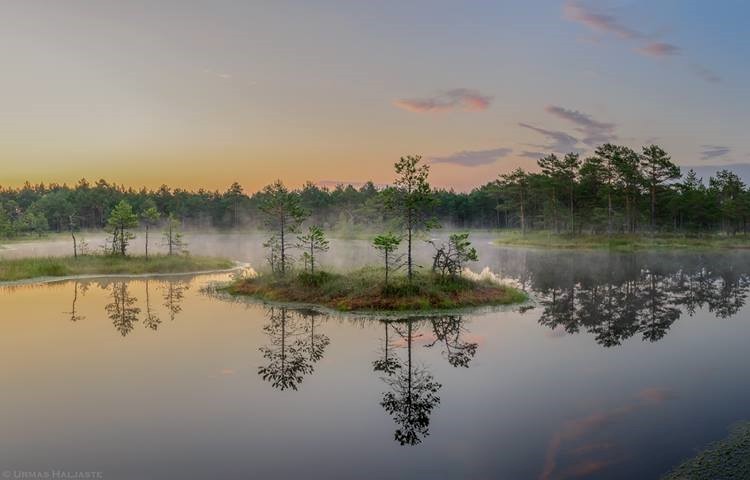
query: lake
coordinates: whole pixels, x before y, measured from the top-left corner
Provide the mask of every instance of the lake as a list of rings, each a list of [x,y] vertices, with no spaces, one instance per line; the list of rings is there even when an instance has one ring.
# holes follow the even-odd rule
[[[750,380],[744,371],[750,334],[746,301],[750,284],[750,254],[740,251],[623,253],[531,250],[492,246],[489,236],[477,235],[480,259],[473,269],[487,268],[529,291],[534,302],[520,306],[412,318],[352,316],[230,300],[203,288],[230,279],[228,274],[127,279],[105,278],[0,288],[0,385],[0,471],[95,471],[107,479],[301,478],[656,479],[712,442],[724,438],[734,423],[750,419]],[[239,235],[194,235],[189,240],[194,253],[221,253],[256,266],[263,262],[257,238]],[[322,263],[339,267],[360,265],[375,259],[365,241],[337,241]],[[6,252],[67,253],[62,239],[57,252],[56,242],[20,245]]]

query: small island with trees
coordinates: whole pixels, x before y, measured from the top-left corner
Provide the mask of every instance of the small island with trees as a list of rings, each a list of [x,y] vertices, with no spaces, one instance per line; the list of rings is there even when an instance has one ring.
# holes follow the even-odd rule
[[[429,310],[517,303],[526,300],[526,295],[517,289],[493,280],[464,276],[466,263],[478,260],[476,249],[471,246],[468,233],[454,233],[443,243],[433,240],[426,241],[434,247],[431,270],[418,273],[413,254],[414,245],[418,234],[440,227],[431,214],[436,199],[428,182],[429,165],[420,165],[420,156],[407,156],[400,159],[395,165],[397,177],[393,185],[384,190],[385,206],[398,221],[401,233],[386,232],[374,236],[371,244],[382,260],[381,264],[343,273],[325,271],[319,264],[319,254],[329,250],[330,245],[320,225],[311,225],[300,233],[300,228],[308,214],[300,204],[298,196],[291,192],[279,181],[264,188],[264,200],[260,207],[271,235],[265,243],[269,271],[247,278],[238,279],[223,289],[233,295],[248,295],[267,301],[313,304],[343,311]],[[291,251],[294,247],[301,251],[302,270],[294,272]]]

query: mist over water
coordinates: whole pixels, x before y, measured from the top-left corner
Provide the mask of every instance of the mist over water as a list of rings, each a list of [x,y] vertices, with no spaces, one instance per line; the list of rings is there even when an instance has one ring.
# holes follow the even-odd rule
[[[249,263],[255,268],[266,268],[266,252],[262,244],[269,238],[269,233],[261,231],[237,232],[218,232],[208,230],[204,231],[186,231],[184,237],[189,253],[196,255],[217,256],[226,257],[242,263]],[[334,270],[346,270],[379,263],[380,259],[371,244],[371,239],[377,234],[373,234],[359,239],[330,238],[330,251],[319,253],[322,264],[326,268]],[[0,246],[0,258],[12,258],[72,255],[72,241],[69,236],[62,235],[49,238],[10,243]],[[429,238],[447,238],[451,231],[447,230],[440,230],[415,239],[415,258],[424,266],[429,266],[432,248],[424,241]],[[89,253],[101,253],[107,243],[107,235],[100,232],[78,234],[79,241],[82,237],[87,243]],[[160,232],[151,232],[149,242],[149,253],[164,254],[168,251],[163,243]],[[136,232],[136,237],[129,245],[128,250],[131,254],[142,255],[145,250],[145,238],[143,232]],[[474,242],[478,244],[489,243],[492,237],[475,236]],[[298,249],[291,249],[292,258],[301,256]]]
[[[741,251],[612,253],[604,251],[555,251],[496,247],[490,234],[473,233],[480,260],[470,268],[514,281],[534,298],[532,305],[404,319],[334,315],[207,294],[202,288],[231,278],[226,274],[141,279],[106,278],[0,288],[0,361],[9,367],[0,371],[5,396],[0,401],[0,465],[30,471],[42,464],[62,469],[103,471],[105,478],[539,478],[656,478],[709,443],[725,437],[731,424],[749,419],[750,383],[744,370],[750,327],[746,300],[750,289],[750,254]],[[187,234],[193,254],[220,255],[263,267],[262,234]],[[333,240],[321,264],[327,268],[348,269],[377,261],[368,240]],[[9,253],[67,254],[68,242],[13,244]],[[431,247],[419,241],[418,259],[426,267]]]

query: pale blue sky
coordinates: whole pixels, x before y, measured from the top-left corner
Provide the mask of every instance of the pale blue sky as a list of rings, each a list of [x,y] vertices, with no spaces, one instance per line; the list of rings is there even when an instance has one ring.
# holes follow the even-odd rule
[[[433,183],[464,189],[481,184],[518,165],[532,167],[536,152],[578,150],[586,153],[600,139],[637,146],[650,141],[660,142],[680,165],[750,163],[746,124],[750,102],[750,35],[746,31],[748,4],[740,0],[708,1],[390,1],[46,1],[5,2],[0,9],[2,80],[0,91],[0,184],[102,177],[129,184],[154,186],[163,183],[221,188],[236,179],[252,191],[280,176],[292,184],[320,180],[388,182],[392,163],[401,155],[415,153],[434,159]]]

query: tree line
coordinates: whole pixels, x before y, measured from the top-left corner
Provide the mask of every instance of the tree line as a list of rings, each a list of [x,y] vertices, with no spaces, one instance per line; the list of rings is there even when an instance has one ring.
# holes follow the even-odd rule
[[[606,144],[597,148],[592,155],[584,158],[575,152],[562,156],[551,154],[538,159],[538,171],[531,172],[518,168],[468,192],[432,188],[411,192],[411,201],[429,200],[431,218],[444,225],[459,228],[511,228],[523,231],[542,230],[571,233],[605,234],[643,232],[745,232],[750,211],[750,191],[739,176],[729,170],[721,170],[704,182],[692,169],[683,174],[664,149],[656,145],[644,146],[639,153],[625,146]],[[187,190],[164,185],[157,189],[135,189],[102,180],[92,183],[82,178],[77,184],[26,184],[18,188],[0,187],[0,237],[68,231],[74,218],[76,229],[104,229],[113,210],[125,200],[139,216],[152,207],[161,219],[175,218],[183,228],[258,228],[268,221],[263,209],[274,186],[249,194],[236,182],[225,191]],[[391,189],[368,182],[358,187],[350,185],[327,188],[309,182],[300,188],[287,190],[313,225],[345,231],[386,227],[401,219],[418,223],[423,220],[386,207]],[[415,168],[398,177],[418,182],[421,170]]]

